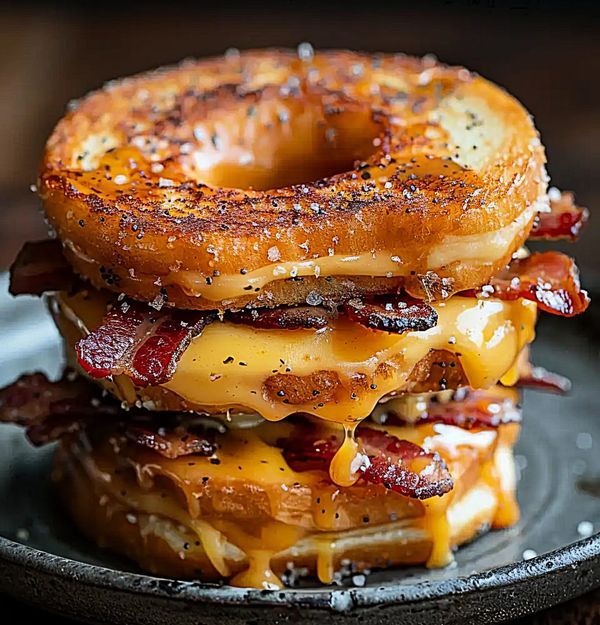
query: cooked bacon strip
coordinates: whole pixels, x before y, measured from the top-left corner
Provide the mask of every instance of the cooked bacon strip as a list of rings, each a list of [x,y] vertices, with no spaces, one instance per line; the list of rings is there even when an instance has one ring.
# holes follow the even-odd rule
[[[77,343],[78,362],[87,373],[96,378],[103,378],[123,374],[131,378],[134,383],[141,387],[162,384],[168,381],[174,373],[179,359],[193,338],[201,333],[205,326],[217,318],[215,314],[199,311],[168,309],[158,312],[141,303],[124,300],[115,304],[104,317],[102,324]],[[356,301],[347,306],[348,316],[366,326],[391,332],[428,329],[437,323],[437,313],[427,304],[410,298],[394,295],[364,304]],[[323,309],[307,307],[283,308],[231,313],[226,318],[238,323],[249,323],[255,327],[296,329],[301,328],[324,328],[334,314]]]
[[[445,463],[438,453],[428,453],[419,446],[406,440],[401,440],[381,430],[365,427],[359,429],[358,434],[364,452],[370,457],[370,463],[364,470],[362,478],[371,483],[381,484],[386,488],[410,498],[424,499],[442,495],[453,489],[453,480]]]
[[[476,294],[483,297],[497,297],[504,300],[513,300],[524,298],[536,302],[541,310],[566,317],[570,317],[584,312],[588,306],[590,301],[586,291],[582,290],[580,286],[577,267],[572,259],[560,252],[550,251],[541,253],[535,253],[528,257],[512,261],[507,269],[495,277]]]
[[[194,311],[170,310],[163,312],[158,312],[143,304],[135,302],[124,301],[114,305],[104,318],[101,325],[77,343],[78,362],[87,373],[96,378],[103,378],[123,374],[129,376],[136,385],[142,386],[162,384],[170,379],[174,373],[178,360],[193,338],[199,334],[207,324],[214,320],[214,316],[206,313]]]
[[[438,316],[436,312],[430,305],[423,301],[415,299],[405,294],[390,294],[377,296],[364,300],[353,299],[342,306],[343,310],[351,320],[371,329],[400,334],[409,331],[422,331],[430,329],[437,324]]]
[[[315,470],[328,471],[329,464],[342,444],[335,434],[330,434],[325,437],[319,437],[320,429],[316,425],[311,429],[310,425],[302,423],[296,429],[288,438],[277,439],[276,445],[282,448],[283,455],[287,463],[293,470],[298,472]]]
[[[212,436],[197,428],[187,428],[180,426],[175,428],[153,427],[154,422],[142,425],[125,425],[125,434],[127,438],[137,444],[148,448],[171,460],[190,455],[211,456],[217,451],[217,445]]]
[[[14,423],[25,428],[28,437],[33,444],[40,445],[56,440],[65,434],[79,429],[81,423],[91,418],[100,420],[117,416],[120,412],[119,404],[102,399],[102,391],[91,383],[71,372],[66,372],[62,379],[52,383],[43,373],[37,373],[24,375],[10,385],[0,390],[0,422]]]
[[[569,192],[559,192],[550,194],[550,212],[538,212],[528,239],[544,239],[549,240],[568,239],[575,242],[589,218],[589,212],[587,208],[576,206],[573,193]]]
[[[416,444],[398,438],[384,431],[366,427],[359,427],[356,435],[363,453],[369,457],[369,461],[361,468],[362,474],[361,479],[372,484],[380,484],[388,489],[410,498],[425,499],[448,492],[453,488],[453,480],[444,461],[437,453],[428,453]],[[282,447],[284,457],[291,468],[296,471],[318,470],[327,471],[332,459],[342,443],[335,435],[318,438],[318,431],[311,437],[305,427],[298,432],[293,434],[290,438],[278,441],[278,445]]]
[[[437,312],[428,304],[405,295],[390,294],[383,296],[376,296],[367,300],[353,299],[341,306],[341,311],[353,321],[372,329],[395,333],[401,333],[411,330],[426,330],[437,324]],[[282,307],[245,310],[226,314],[226,320],[263,329],[323,329],[337,315],[333,312],[321,307],[306,306]]]
[[[531,366],[528,371],[520,376],[516,386],[552,392],[558,394],[565,394],[569,392],[571,388],[571,381],[566,377],[556,373],[549,371],[542,367],[536,366]]]
[[[34,242],[28,242],[24,244],[10,268],[10,277],[9,290],[12,295],[28,294],[33,295],[40,295],[48,291],[70,290],[78,281],[62,252],[62,246],[59,240],[54,239]]]
[[[290,307],[282,306],[277,308],[247,309],[227,314],[226,319],[234,323],[243,324],[262,329],[286,329],[290,330],[303,329],[321,329],[327,326],[330,320],[334,317],[333,313],[321,307],[305,306]]]
[[[52,382],[42,373],[24,375],[0,391],[0,422],[11,423],[24,427],[29,440],[37,446],[52,442],[67,434],[86,428],[111,428],[136,444],[149,448],[168,458],[192,455],[212,456],[218,448],[211,433],[194,423],[191,417],[160,412],[151,416],[147,413],[136,410],[126,411],[116,401],[104,396],[98,387],[70,370],[59,380]]]

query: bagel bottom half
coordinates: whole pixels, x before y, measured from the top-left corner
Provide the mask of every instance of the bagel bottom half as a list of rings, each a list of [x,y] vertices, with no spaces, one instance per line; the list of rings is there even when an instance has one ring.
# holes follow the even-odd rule
[[[459,443],[444,439],[433,444],[446,462],[454,480],[454,489],[445,495],[425,500],[410,499],[378,485],[358,483],[350,487],[336,488],[322,471],[296,472],[286,465],[280,450],[252,433],[226,433],[224,437],[238,440],[219,449],[220,462],[192,455],[168,460],[155,451],[141,448],[107,433],[97,437],[80,434],[63,440],[56,454],[54,477],[67,508],[81,531],[100,546],[133,559],[144,570],[162,576],[213,581],[222,579],[235,586],[274,588],[295,584],[302,577],[318,578],[323,584],[339,581],[346,576],[399,565],[420,564],[436,568],[451,563],[453,550],[488,529],[510,526],[518,519],[512,447],[518,435],[519,425],[512,422],[493,430],[461,431]],[[432,440],[432,426],[412,426],[412,440]],[[400,436],[408,427],[385,427]]]

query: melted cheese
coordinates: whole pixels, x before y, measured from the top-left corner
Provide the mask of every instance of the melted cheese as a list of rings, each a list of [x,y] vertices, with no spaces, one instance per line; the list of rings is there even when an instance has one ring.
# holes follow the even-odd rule
[[[303,412],[345,424],[344,442],[331,463],[330,478],[340,486],[350,486],[360,477],[359,468],[364,461],[353,436],[355,424],[369,415],[382,397],[405,387],[415,365],[433,349],[445,349],[457,354],[471,386],[477,388],[490,386],[512,368],[524,346],[533,339],[536,307],[525,299],[512,302],[455,297],[435,305],[439,318],[438,325],[430,330],[397,335],[367,330],[360,325],[341,318],[322,331],[260,330],[247,326],[218,322],[208,326],[183,354],[173,378],[163,386],[193,405],[224,411],[233,406],[251,410],[270,420],[279,420],[292,413]],[[277,373],[306,377],[320,371],[334,371],[342,383],[334,401],[288,404],[285,399],[265,392],[264,382]],[[96,295],[71,297],[61,296],[59,301],[63,315],[80,334],[100,324],[105,305]],[[112,389],[122,400],[134,404],[139,397],[128,378],[119,376],[114,379]],[[370,380],[358,392],[353,390],[352,381],[361,374]]]
[[[489,485],[493,485],[497,493],[498,503],[495,515],[491,526],[496,529],[509,527],[517,523],[520,517],[520,511],[516,496],[516,474],[512,448],[505,445],[497,446],[493,460],[483,470],[482,475]]]
[[[437,433],[429,424],[415,427],[387,426],[391,434],[434,449],[444,457],[455,480],[455,489],[443,496],[423,501],[410,500],[395,493],[361,483],[348,488],[337,488],[326,481],[321,471],[295,472],[286,464],[281,451],[272,442],[284,434],[288,424],[265,424],[251,430],[229,432],[219,438],[218,464],[206,457],[188,456],[170,460],[144,448],[119,443],[114,438],[90,445],[86,438],[71,447],[62,459],[73,479],[79,479],[88,496],[93,492],[102,507],[110,505],[111,514],[126,511],[132,523],[139,523],[141,533],[162,535],[181,560],[193,556],[193,549],[200,549],[216,571],[233,585],[273,589],[282,585],[273,568],[273,561],[311,560],[322,583],[330,583],[346,550],[386,540],[392,545],[406,545],[409,554],[415,544],[430,545],[419,551],[429,567],[441,567],[453,561],[452,548],[471,537],[481,524],[494,519],[495,526],[509,521],[502,506],[514,499],[514,475],[511,453],[514,436],[490,439],[485,449],[478,432],[467,433],[460,440]],[[499,431],[518,431],[518,427],[502,426]],[[190,534],[198,538],[189,552]]]
[[[432,542],[432,548],[426,564],[430,568],[441,568],[453,562],[451,531],[447,513],[448,502],[448,498],[433,498],[424,502],[425,508],[425,514],[423,515],[422,522],[424,528],[430,537]]]
[[[259,292],[272,282],[291,278],[311,276],[319,277],[334,276],[398,277],[407,275],[415,268],[410,261],[419,255],[426,258],[424,272],[455,263],[467,263],[470,267],[490,264],[502,258],[521,229],[529,223],[539,207],[536,202],[522,212],[513,222],[495,231],[463,236],[449,235],[439,244],[415,254],[414,246],[408,250],[381,251],[350,255],[333,254],[308,260],[272,263],[244,274],[225,274],[214,277],[207,283],[206,275],[199,272],[183,270],[174,271],[161,279],[163,285],[178,285],[187,295],[200,296],[213,301],[221,301]]]
[[[533,340],[536,309],[535,303],[524,300],[508,302],[492,299],[482,300],[456,296],[434,305],[440,319],[435,327],[423,332],[411,332],[399,335],[369,330],[342,317],[323,330],[265,330],[224,322],[216,322],[208,326],[184,351],[173,378],[162,386],[185,400],[190,407],[224,413],[229,408],[258,413],[268,420],[279,420],[293,413],[302,412],[335,422],[352,424],[368,416],[383,396],[406,388],[415,365],[432,350],[447,350],[458,355],[470,386],[474,388],[486,388],[496,383],[512,366],[524,346]],[[276,374],[306,377],[322,371],[334,372],[339,380],[333,400],[321,401],[318,395],[311,402],[291,404],[282,396],[267,392],[265,382]],[[59,298],[62,314],[79,334],[99,325],[106,304],[94,295],[68,297],[62,294]],[[131,404],[139,395],[127,378],[115,378],[111,391]],[[356,385],[361,378],[367,380],[366,384]]]
[[[344,425],[344,436],[342,444],[340,448],[336,453],[330,464],[329,473],[330,477],[334,483],[340,486],[351,486],[359,479],[360,475],[359,470],[364,461],[364,457],[359,451],[358,443],[355,438],[355,426]]]

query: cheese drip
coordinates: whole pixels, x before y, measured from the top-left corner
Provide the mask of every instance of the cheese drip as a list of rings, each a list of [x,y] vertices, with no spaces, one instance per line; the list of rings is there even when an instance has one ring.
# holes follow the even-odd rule
[[[265,330],[224,322],[211,323],[189,346],[182,355],[172,379],[160,387],[135,389],[129,379],[116,376],[109,390],[128,403],[150,400],[147,407],[161,409],[161,388],[183,399],[188,409],[225,412],[229,409],[258,413],[266,419],[275,421],[297,412],[313,415],[326,420],[351,425],[367,417],[384,396],[410,388],[412,369],[432,350],[445,350],[457,354],[471,388],[486,388],[496,383],[513,365],[523,347],[534,339],[536,305],[526,300],[506,302],[495,299],[480,300],[456,296],[446,301],[433,304],[439,317],[437,326],[423,332],[409,332],[401,335],[369,330],[340,316],[323,330]],[[61,330],[72,346],[77,338],[100,324],[107,301],[93,292],[86,296],[79,294],[72,297],[62,294],[58,298]],[[334,387],[328,395],[319,390],[306,402],[291,402],[284,393],[269,392],[268,381],[295,375],[293,385],[300,383],[312,384],[311,376],[327,373]]]
[[[424,502],[426,512],[423,517],[423,526],[430,536],[432,543],[431,551],[426,564],[430,568],[441,568],[453,562],[454,558],[452,553],[451,532],[447,514],[447,509],[448,499],[433,498]]]
[[[360,478],[359,468],[364,462],[364,457],[360,452],[358,443],[355,438],[356,425],[351,426],[344,424],[344,435],[342,443],[331,462],[329,470],[330,477],[334,483],[340,486],[352,486]]]
[[[533,339],[536,305],[526,300],[507,302],[493,299],[481,300],[456,296],[447,301],[434,304],[439,316],[438,324],[429,330],[398,335],[369,330],[344,318],[339,318],[323,330],[260,330],[247,326],[221,322],[212,323],[194,340],[182,356],[174,376],[163,387],[181,397],[193,407],[224,411],[234,406],[253,411],[270,420],[279,420],[295,412],[302,412],[344,424],[344,439],[330,466],[330,477],[339,486],[351,486],[358,478],[362,458],[354,437],[356,423],[371,414],[382,397],[405,387],[415,366],[432,349],[443,349],[457,354],[471,386],[477,388],[490,386],[512,369],[523,347]],[[274,375],[291,375],[306,378],[324,371],[333,372],[341,382],[334,397],[328,401],[321,401],[320,391],[311,403],[288,403],[284,393],[268,393],[265,384]],[[60,296],[59,303],[63,315],[83,334],[100,324],[105,304],[100,296],[92,294],[87,298],[80,294],[73,297]],[[138,395],[128,377],[116,376],[111,389],[121,399],[132,405],[138,400]],[[356,379],[362,377],[369,382],[356,386]],[[154,400],[143,405],[154,406]]]
[[[141,535],[156,534],[164,539],[180,561],[200,556],[208,560],[217,573],[233,585],[272,589],[281,585],[278,574],[287,561],[299,559],[312,566],[322,583],[331,583],[346,553],[369,548],[369,544],[379,544],[384,549],[395,549],[397,563],[425,562],[430,567],[444,566],[452,560],[452,548],[473,536],[480,526],[493,521],[496,527],[507,521],[502,511],[503,502],[515,497],[511,449],[519,426],[501,426],[498,436],[479,438],[480,432],[465,432],[460,441],[443,430],[437,432],[429,425],[413,427],[387,426],[391,434],[437,450],[447,463],[456,482],[452,493],[424,501],[411,500],[383,488],[358,483],[349,488],[337,488],[327,482],[322,471],[294,472],[272,441],[286,433],[287,424],[266,424],[249,431],[229,432],[219,438],[218,465],[206,457],[188,456],[171,460],[114,438],[90,443],[86,438],[74,445],[64,445],[60,453],[59,473],[68,474],[75,483],[69,498],[76,507],[84,497],[96,497],[101,515],[127,514],[129,524],[138,524]],[[101,520],[95,531],[101,540],[105,525]]]

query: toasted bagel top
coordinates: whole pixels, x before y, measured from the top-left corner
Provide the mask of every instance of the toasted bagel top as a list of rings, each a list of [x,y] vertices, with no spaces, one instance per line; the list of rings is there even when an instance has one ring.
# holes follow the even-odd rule
[[[545,153],[529,115],[516,100],[498,87],[464,69],[444,66],[428,58],[332,51],[315,54],[306,46],[298,52],[269,50],[236,53],[159,70],[109,84],[74,104],[57,126],[47,144],[38,185],[47,214],[76,270],[96,284],[145,300],[162,297],[175,306],[201,309],[290,303],[307,297],[306,289],[298,289],[298,279],[309,278],[311,293],[351,291],[354,277],[357,291],[404,287],[418,296],[445,297],[455,291],[480,286],[510,258],[526,237],[536,212],[546,203]]]

